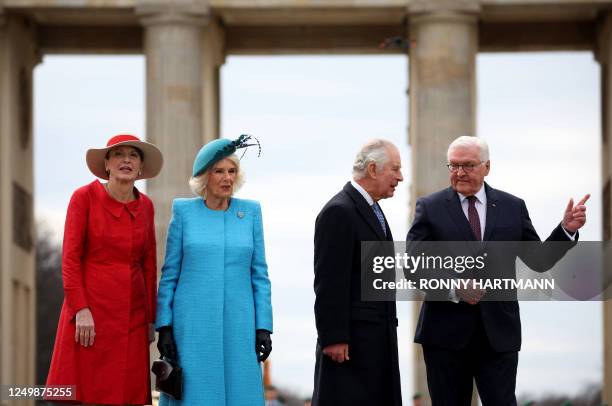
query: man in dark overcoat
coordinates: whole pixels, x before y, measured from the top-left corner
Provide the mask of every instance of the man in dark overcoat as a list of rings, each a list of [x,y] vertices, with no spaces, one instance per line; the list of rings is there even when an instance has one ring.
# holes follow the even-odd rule
[[[316,357],[314,391],[312,401],[312,406],[401,406],[401,396],[397,344],[397,322],[395,301],[363,301],[361,293],[361,253],[362,242],[393,241],[391,230],[379,205],[378,200],[392,197],[399,182],[403,181],[399,150],[391,143],[384,140],[372,140],[364,145],[357,155],[353,167],[353,179],[325,205],[316,219],[314,243],[314,287],[316,298],[314,307],[317,331]]]

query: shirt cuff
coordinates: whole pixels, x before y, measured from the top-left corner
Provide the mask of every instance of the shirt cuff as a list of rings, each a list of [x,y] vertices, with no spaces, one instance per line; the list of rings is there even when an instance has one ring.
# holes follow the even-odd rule
[[[562,224],[561,227],[562,229],[566,235],[571,241],[575,241],[576,232],[570,234],[563,226]]]

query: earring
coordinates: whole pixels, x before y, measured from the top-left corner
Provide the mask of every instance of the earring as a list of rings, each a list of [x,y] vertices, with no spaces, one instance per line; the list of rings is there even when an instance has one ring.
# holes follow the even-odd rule
[[[142,169],[139,169],[138,175],[140,176],[142,173]]]

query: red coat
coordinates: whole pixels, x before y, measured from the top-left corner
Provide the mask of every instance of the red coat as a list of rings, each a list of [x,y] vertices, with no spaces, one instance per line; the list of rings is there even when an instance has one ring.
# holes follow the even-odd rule
[[[47,385],[76,385],[76,400],[85,403],[110,404],[151,404],[149,362],[148,324],[155,321],[156,287],[156,249],[153,204],[149,198],[135,189],[136,199],[126,205],[111,198],[102,184],[97,180],[75,191],[68,207],[64,233],[62,271],[65,297],[59,322]],[[92,347],[84,347],[74,341],[76,311],[87,307],[91,310],[95,326],[95,341]]]

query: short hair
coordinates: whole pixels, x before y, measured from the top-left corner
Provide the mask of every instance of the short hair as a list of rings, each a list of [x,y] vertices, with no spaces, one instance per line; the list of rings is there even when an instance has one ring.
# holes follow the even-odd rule
[[[206,199],[207,195],[207,187],[209,172],[215,166],[216,162],[208,168],[208,169],[201,174],[197,176],[190,178],[189,183],[190,188],[194,194]],[[226,158],[233,162],[236,167],[237,171],[237,175],[233,187],[232,194],[236,193],[244,183],[244,174],[240,167],[240,161],[236,154],[231,155]]]
[[[373,139],[366,143],[357,154],[353,166],[353,179],[358,180],[364,178],[366,174],[368,165],[373,162],[376,166],[376,171],[378,172],[382,171],[383,167],[389,160],[389,155],[388,153],[390,148],[395,148],[395,145],[389,141],[382,139]]]
[[[460,136],[451,142],[448,148],[447,153],[447,160],[449,156],[452,149],[459,148],[465,148],[475,146],[478,148],[479,154],[479,159],[484,162],[489,161],[489,148],[487,142],[482,138],[474,136]]]

